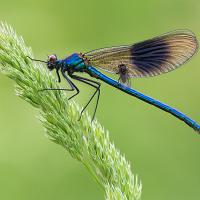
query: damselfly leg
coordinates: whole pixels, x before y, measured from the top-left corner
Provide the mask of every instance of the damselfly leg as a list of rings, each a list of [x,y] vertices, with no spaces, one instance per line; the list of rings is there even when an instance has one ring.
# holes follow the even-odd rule
[[[50,91],[48,90],[53,91],[72,91],[76,90],[76,93],[72,96],[68,99],[70,99],[77,95],[79,93],[79,89],[77,87],[66,75],[62,70],[62,74],[65,79],[66,79],[69,84],[71,88],[67,89],[63,88],[45,88],[38,91]],[[57,72],[58,78],[58,82],[61,82],[59,74],[59,72]]]
[[[70,75],[70,77],[74,79],[89,85],[95,88],[96,89],[92,96],[90,98],[88,102],[82,110],[80,115],[79,120],[80,120],[83,113],[90,103],[97,93],[97,99],[94,112],[93,114],[92,121],[93,121],[96,114],[97,109],[99,101],[100,95],[100,88],[101,84],[98,82],[94,81],[90,79],[85,78],[78,76],[74,75]]]

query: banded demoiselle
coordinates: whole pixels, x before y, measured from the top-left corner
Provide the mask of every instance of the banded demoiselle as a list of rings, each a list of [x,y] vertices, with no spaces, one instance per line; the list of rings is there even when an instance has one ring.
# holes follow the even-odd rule
[[[58,59],[55,54],[49,56],[47,61],[37,60],[33,59],[31,60],[40,61],[46,63],[47,67],[50,71],[55,69],[58,77],[58,82],[61,82],[59,71],[70,85],[70,89],[46,88],[42,90],[60,90],[73,91],[77,92],[68,99],[75,97],[79,92],[78,87],[73,83],[71,79],[77,80],[93,87],[95,91],[82,111],[81,115],[97,93],[97,99],[93,119],[94,119],[98,104],[100,95],[100,88],[101,84],[97,81],[76,75],[77,72],[89,74],[92,78],[98,79],[120,90],[145,102],[153,105],[173,115],[177,118],[183,121],[200,134],[200,125],[193,120],[177,110],[161,102],[139,92],[130,87],[130,78],[145,77],[150,77],[166,73],[179,67],[187,61],[197,52],[198,46],[198,42],[194,34],[188,30],[178,30],[167,33],[160,36],[130,45],[116,46],[94,50],[87,53],[75,53],[64,59]],[[96,68],[115,74],[119,77],[117,81],[110,78],[100,72]]]

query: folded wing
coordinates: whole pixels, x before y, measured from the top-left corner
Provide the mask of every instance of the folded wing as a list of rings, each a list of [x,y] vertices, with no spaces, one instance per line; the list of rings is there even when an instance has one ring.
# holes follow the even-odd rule
[[[99,49],[89,52],[85,54],[87,57],[91,65],[113,73],[117,73],[119,69],[118,66],[122,64],[126,65],[130,77],[142,77],[155,76],[164,73],[168,72],[177,68],[183,64],[187,61],[194,55],[198,48],[198,44],[197,40],[195,36],[191,31],[187,30],[178,30],[147,40],[131,45],[114,47]]]

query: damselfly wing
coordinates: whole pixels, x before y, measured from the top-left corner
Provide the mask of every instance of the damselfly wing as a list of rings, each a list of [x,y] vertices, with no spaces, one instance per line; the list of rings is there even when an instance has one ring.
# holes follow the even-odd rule
[[[129,77],[147,77],[159,75],[168,72],[177,68],[183,64],[187,61],[194,55],[198,48],[198,44],[197,40],[195,36],[191,31],[187,30],[177,30],[166,34],[131,45],[120,46],[116,47],[104,48],[91,51],[85,54],[88,58],[91,65],[112,73],[119,73],[119,66],[125,65],[127,69],[127,73]]]

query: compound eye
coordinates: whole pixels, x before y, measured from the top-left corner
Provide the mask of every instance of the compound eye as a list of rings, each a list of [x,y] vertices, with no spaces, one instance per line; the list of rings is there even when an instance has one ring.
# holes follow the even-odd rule
[[[51,63],[55,63],[56,59],[57,61],[57,57],[54,53],[52,56],[51,54],[48,58],[48,59]]]

